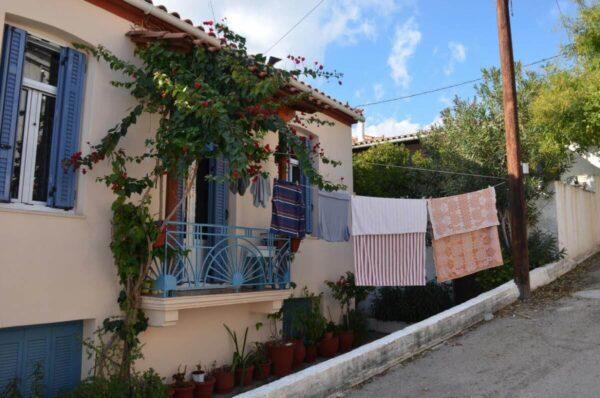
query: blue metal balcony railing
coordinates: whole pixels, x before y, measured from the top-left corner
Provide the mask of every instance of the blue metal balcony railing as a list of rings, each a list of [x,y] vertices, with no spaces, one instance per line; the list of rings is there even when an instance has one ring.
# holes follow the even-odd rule
[[[164,258],[157,259],[151,271],[154,293],[168,297],[178,292],[198,290],[204,292],[224,289],[235,292],[268,289],[284,289],[289,287],[291,262],[290,239],[273,235],[268,229],[220,225],[168,222],[166,232],[164,250]]]

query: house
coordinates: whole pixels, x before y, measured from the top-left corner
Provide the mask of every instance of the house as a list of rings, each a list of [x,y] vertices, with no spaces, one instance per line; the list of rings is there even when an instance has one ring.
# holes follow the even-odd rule
[[[109,170],[105,163],[86,175],[60,172],[62,159],[77,151],[87,152],[86,142],[97,143],[136,103],[126,91],[109,84],[120,76],[101,63],[75,50],[72,43],[102,45],[123,59],[134,60],[135,41],[146,31],[163,32],[153,35],[168,40],[197,40],[214,44],[214,39],[190,22],[147,0],[3,0],[0,4],[0,26],[4,27],[0,97],[0,236],[3,249],[0,258],[0,389],[15,377],[25,379],[31,374],[33,364],[41,360],[45,373],[44,382],[51,392],[72,386],[87,375],[92,364],[82,348],[81,339],[91,337],[105,318],[119,314],[117,276],[110,249],[112,193],[95,179]],[[150,320],[150,328],[141,335],[144,359],[137,363],[138,370],[152,367],[164,376],[171,376],[180,364],[224,364],[231,360],[232,347],[222,324],[240,332],[250,326],[250,340],[267,340],[268,327],[255,331],[256,322],[267,323],[265,315],[277,311],[293,292],[288,281],[297,284],[296,296],[304,285],[316,293],[326,290],[324,280],[332,280],[353,267],[350,243],[328,243],[308,235],[294,256],[281,254],[275,267],[282,279],[271,289],[244,289],[246,280],[232,276],[209,284],[181,278],[161,264],[156,266],[156,284],[163,292],[144,296],[143,307]],[[250,256],[260,256],[273,265],[274,242],[266,240],[272,209],[253,207],[251,194],[235,195],[198,179],[183,213],[184,237],[179,241],[189,253],[184,268],[198,274],[211,239],[207,227],[222,240],[245,246],[244,258],[231,258],[213,265],[229,272]],[[299,81],[291,81],[292,88],[309,93],[311,101],[302,111],[315,112],[332,123],[309,131],[298,126],[300,134],[313,134],[330,157],[343,162],[339,168],[326,164],[315,165],[330,181],[343,181],[352,193],[352,124],[363,120],[362,113]],[[154,193],[153,212],[160,220],[173,204],[171,196],[177,183],[166,176]],[[125,144],[132,150],[140,149],[158,124],[155,116],[143,115],[133,127],[135,136]],[[203,173],[218,173],[222,164],[215,160],[199,165]],[[282,174],[293,181],[301,177],[293,165]],[[281,171],[273,160],[266,166],[272,177]],[[337,305],[326,297],[324,305],[336,317]],[[273,132],[264,139],[274,147],[278,136]],[[314,192],[305,189],[306,201]],[[128,35],[136,27],[144,29]]]
[[[409,133],[392,136],[373,136],[365,134],[364,127],[364,123],[359,122],[357,128],[360,136],[352,138],[352,149],[354,153],[359,153],[365,151],[373,146],[385,143],[392,143],[401,144],[411,151],[418,151],[421,147],[420,142],[421,136],[426,135],[427,134],[427,130],[420,131],[416,133]]]

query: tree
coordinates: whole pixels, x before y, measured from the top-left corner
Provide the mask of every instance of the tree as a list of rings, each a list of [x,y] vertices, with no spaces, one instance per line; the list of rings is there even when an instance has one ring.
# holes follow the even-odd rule
[[[108,161],[112,169],[108,174],[98,177],[115,194],[112,206],[112,240],[110,244],[121,287],[118,299],[121,316],[104,320],[101,335],[110,335],[98,354],[116,362],[110,365],[122,380],[131,379],[133,362],[141,356],[141,345],[138,337],[148,326],[147,318],[141,308],[142,289],[154,261],[160,261],[165,252],[154,244],[173,214],[169,214],[160,222],[154,219],[150,209],[153,194],[161,177],[166,174],[185,181],[185,192],[176,208],[184,201],[196,176],[198,163],[201,159],[222,157],[228,161],[229,174],[221,178],[228,180],[265,175],[264,164],[281,152],[294,154],[312,184],[330,190],[344,187],[327,181],[313,166],[313,162],[320,161],[337,166],[339,162],[327,158],[317,142],[310,151],[305,144],[306,138],[298,135],[296,129],[280,116],[280,110],[292,109],[300,102],[308,100],[307,93],[293,94],[286,90],[290,80],[305,77],[340,78],[340,74],[323,70],[322,65],[304,66],[304,57],[288,57],[298,66],[293,70],[281,70],[267,64],[265,56],[260,54],[250,56],[247,52],[244,38],[229,30],[226,25],[205,21],[206,29],[221,42],[220,48],[197,45],[186,48],[171,48],[160,42],[137,47],[138,65],[124,61],[102,46],[95,47],[79,46],[100,61],[105,61],[112,70],[123,73],[125,81],[113,81],[113,85],[126,89],[139,103],[98,143],[90,144],[89,154],[75,153],[64,162],[66,168],[79,169],[84,175],[100,161]],[[156,115],[160,120],[155,135],[145,140],[142,152],[129,153],[122,144],[128,136],[131,127],[144,112]],[[310,115],[294,116],[294,122],[303,126],[332,123]],[[278,132],[282,148],[273,148],[263,144],[263,138],[270,132]]]
[[[565,47],[565,51],[574,61],[573,67],[562,71],[556,64],[549,68],[550,75],[533,104],[532,108],[535,124],[546,130],[553,131],[559,143],[564,146],[573,144],[572,148],[582,153],[592,150],[598,151],[600,147],[600,2],[596,0],[588,7],[583,0],[578,1],[580,11],[578,17],[568,24],[573,38],[573,43]]]

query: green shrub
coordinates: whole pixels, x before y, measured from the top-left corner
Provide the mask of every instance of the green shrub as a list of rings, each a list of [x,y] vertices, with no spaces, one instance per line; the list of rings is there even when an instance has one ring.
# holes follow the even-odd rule
[[[124,381],[116,376],[108,378],[91,377],[84,381],[74,390],[64,395],[64,398],[169,398],[168,389],[158,374],[152,368],[141,374],[133,374],[129,382]]]
[[[559,260],[565,257],[566,253],[564,249],[559,250],[556,237],[552,234],[535,229],[530,234],[528,238],[528,245],[530,269],[534,269]],[[511,280],[514,276],[512,261],[509,254],[504,256],[506,263],[502,266],[482,271],[476,275],[476,280],[478,284],[483,291],[488,291],[506,282]]]
[[[377,290],[374,301],[372,305],[372,310],[374,318],[384,321],[399,321],[411,323],[420,321],[452,307],[453,303],[450,286],[445,285],[432,282],[428,282],[426,286],[398,287],[384,287]]]

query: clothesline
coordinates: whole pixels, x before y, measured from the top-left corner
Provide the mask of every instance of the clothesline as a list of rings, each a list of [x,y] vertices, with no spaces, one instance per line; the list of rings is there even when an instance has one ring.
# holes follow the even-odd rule
[[[485,175],[473,173],[457,172],[450,171],[446,170],[441,170],[431,169],[409,166],[394,165],[381,163],[369,162],[363,162],[367,164],[385,167],[399,168],[417,171],[423,171],[435,173],[449,174],[475,177],[497,179],[502,180],[506,180],[506,177],[502,177],[489,175]],[[273,155],[292,156],[294,155],[291,153],[277,152],[273,152]]]

